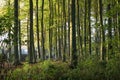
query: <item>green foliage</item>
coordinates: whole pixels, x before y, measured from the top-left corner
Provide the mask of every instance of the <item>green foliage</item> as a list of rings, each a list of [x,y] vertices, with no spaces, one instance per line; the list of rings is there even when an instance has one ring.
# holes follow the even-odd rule
[[[120,53],[116,54],[114,58],[112,58],[107,62],[106,73],[106,77],[110,80],[116,80],[120,79],[120,75],[119,77],[120,73]]]
[[[69,64],[68,63],[64,63],[59,61],[53,61],[47,60],[43,62],[35,64],[31,64],[25,63],[23,67],[18,68],[11,72],[9,77],[6,78],[10,78],[7,80],[17,80],[15,79],[20,80],[118,80],[120,79],[119,74],[120,76],[120,54],[116,54],[115,57],[116,58],[110,59],[110,60],[106,62],[102,61],[98,61],[97,58],[99,57],[93,56],[86,58],[88,59],[82,60],[80,61],[76,69],[73,69],[69,68]]]
[[[11,72],[11,70],[9,74],[11,76],[6,77],[7,79],[12,80],[17,80],[15,79],[20,80],[22,80],[20,79],[25,80],[29,80],[27,79],[32,80],[57,80],[57,79],[61,80],[62,76],[65,76],[62,74],[66,73],[66,72],[68,68],[67,69],[67,64],[66,63],[56,62],[52,62],[48,60],[49,61],[40,62],[42,63],[33,64],[29,65],[31,64],[23,64],[25,65],[21,68],[18,68]]]
[[[79,63],[78,67],[81,79],[84,80],[94,80],[98,79],[102,80],[105,79],[105,72],[104,74],[105,68],[105,62],[98,61],[97,62],[96,57],[93,56],[93,58],[89,58],[85,60],[81,61],[81,63]]]
[[[5,14],[1,16],[0,17],[0,35],[1,35],[8,31],[8,29],[12,27],[12,23],[11,19],[12,19],[10,15],[8,13],[6,14]]]

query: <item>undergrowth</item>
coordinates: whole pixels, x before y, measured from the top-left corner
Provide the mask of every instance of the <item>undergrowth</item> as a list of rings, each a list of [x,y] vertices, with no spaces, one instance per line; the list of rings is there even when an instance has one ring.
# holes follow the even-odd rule
[[[72,69],[69,67],[69,63],[66,62],[64,63],[60,61],[54,61],[46,60],[46,61],[34,64],[29,65],[31,64],[26,63],[21,67],[20,68],[16,68],[14,71],[10,71],[7,77],[6,76],[6,80],[120,80],[120,55],[117,55],[117,57],[110,59],[109,60],[105,62],[106,61],[102,61],[96,60],[96,57],[91,57],[84,60],[79,61],[78,65],[76,69]]]

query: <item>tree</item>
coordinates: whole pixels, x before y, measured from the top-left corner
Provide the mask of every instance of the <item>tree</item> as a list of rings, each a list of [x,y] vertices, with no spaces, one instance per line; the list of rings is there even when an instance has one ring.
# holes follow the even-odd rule
[[[78,50],[79,56],[81,56],[83,52],[82,45],[82,37],[81,33],[82,29],[81,26],[80,22],[81,24],[80,17],[80,2],[81,1],[77,0],[77,12],[76,10],[77,14],[76,16],[77,18],[77,29],[78,41],[77,39],[78,46]]]
[[[38,12],[38,0],[36,0],[36,27],[37,31],[36,29],[37,35],[37,43],[38,51],[39,59],[41,57],[40,50],[40,43],[39,39],[40,41],[39,34],[39,25]]]
[[[86,32],[87,28],[87,22],[86,24],[87,15],[87,0],[85,0],[84,3],[84,11],[85,9],[84,16],[84,49],[85,55],[87,51],[85,50],[87,50],[86,46],[86,42],[87,38],[86,40],[87,34],[87,30]]]
[[[119,18],[120,14],[120,11],[118,11],[118,17],[117,15],[118,21],[117,20],[118,24],[118,45],[119,47],[117,48],[120,48],[120,44],[119,46],[120,42],[120,26],[119,28],[120,24],[120,16]],[[118,4],[116,5],[120,5],[120,1],[118,0],[117,2]],[[120,50],[119,51],[120,53]]]
[[[63,0],[63,20],[64,18],[63,22],[64,34],[64,43],[63,56],[63,62],[67,61],[66,60],[66,12],[65,8],[66,4],[66,0]]]
[[[30,15],[30,43],[29,41],[30,45],[29,44],[30,48],[29,50],[30,50],[29,54],[30,60],[29,58],[29,63],[33,63],[34,61],[34,55],[35,57],[34,53],[35,55],[34,44],[34,39],[33,26],[33,1],[31,0],[29,0],[30,9],[29,7],[29,9],[30,13],[29,11]]]
[[[61,52],[61,42],[60,29],[60,20],[58,16],[57,24],[58,24],[57,28],[58,26],[58,38],[59,50],[58,48],[59,59],[63,58],[62,57]],[[58,10],[57,13],[58,11],[58,15],[59,17],[60,15],[60,0],[58,0],[57,4],[58,2]]]
[[[72,55],[71,64],[72,68],[75,68],[77,65],[77,56],[76,43],[76,30],[75,21],[76,23],[75,16],[76,11],[75,8],[75,2],[76,1],[72,0],[72,15],[71,13],[72,19]]]
[[[19,49],[20,61],[22,60],[22,56],[21,45],[21,21],[19,19],[19,23],[18,27],[19,25],[18,30],[18,35],[19,33],[18,38],[19,40],[17,41],[19,41],[18,45],[19,43]]]
[[[88,26],[89,32],[88,30],[89,34],[88,36],[89,42],[89,53],[91,56],[92,51],[91,53],[91,18],[90,20],[91,16],[91,1],[93,0],[88,0]]]
[[[52,35],[53,31],[51,27],[53,24],[53,13],[52,15],[53,11],[53,7],[52,4],[53,4],[52,0],[49,0],[49,7],[50,11],[49,16],[49,50],[50,52],[49,57],[51,60],[52,56],[52,46],[53,48],[52,43]]]
[[[56,57],[57,60],[59,56],[58,55],[58,40],[57,42],[58,36],[57,37],[58,33],[57,29],[58,31],[58,29],[56,26],[55,31],[55,52],[56,54],[55,53]],[[54,6],[55,6],[55,17],[57,17],[57,7],[56,9],[57,5],[56,2]],[[57,26],[57,19],[55,19],[55,25]]]
[[[101,58],[100,56],[101,60],[105,60],[106,51],[105,44],[105,30],[103,24],[103,19],[102,15],[103,13],[102,0],[99,0],[99,16],[100,14],[99,18],[100,16],[100,21],[101,33]]]
[[[68,0],[68,55],[70,58],[70,18],[71,12],[70,14],[71,10],[70,12],[71,7],[70,4],[70,0]]]
[[[19,60],[18,47],[18,22],[19,24],[18,19],[18,0],[14,0],[14,49],[15,59],[15,63],[13,64],[17,65],[21,62]]]
[[[94,3],[96,3],[94,6],[95,19],[95,33],[96,31],[95,36],[95,52],[97,56],[99,55],[100,51],[100,46],[99,48],[100,40],[100,33],[99,29],[100,29],[98,26],[98,17],[99,19],[98,13],[99,15],[98,10],[98,0],[94,0]]]
[[[113,54],[113,50],[111,49],[113,49],[112,44],[112,20],[110,14],[108,17],[108,52],[110,55]],[[110,2],[107,6],[107,11],[109,12],[111,10],[111,6]]]
[[[44,21],[43,23],[44,15],[44,0],[42,0],[42,12],[41,25],[41,30],[42,34],[41,32],[42,42],[42,59],[45,60],[45,48],[44,43],[45,45],[44,36]]]
[[[11,24],[9,24],[8,33],[9,45],[9,61],[11,61],[10,57],[11,59],[11,28],[12,24],[11,15],[11,11],[10,13],[11,7],[10,9],[11,5],[10,7],[11,3],[10,5],[10,0],[8,0],[8,9],[9,21]]]

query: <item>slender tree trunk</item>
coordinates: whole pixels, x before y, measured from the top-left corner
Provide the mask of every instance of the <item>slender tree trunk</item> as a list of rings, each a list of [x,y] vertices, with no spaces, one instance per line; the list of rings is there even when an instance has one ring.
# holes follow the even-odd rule
[[[86,24],[87,24],[86,21],[87,13],[86,15],[87,11],[87,0],[85,0],[84,5],[85,5],[84,9],[85,7],[84,18],[84,49],[85,55],[87,51],[86,50],[86,35],[87,37],[86,28],[87,27]]]
[[[99,45],[99,34],[98,21],[98,0],[95,0],[95,4],[96,3],[94,8],[95,12],[95,52],[98,57],[99,54],[99,48],[100,50]]]
[[[30,58],[29,62],[32,63],[34,62],[34,39],[33,26],[33,1],[31,0],[29,0],[30,10]]]
[[[51,60],[52,56],[52,27],[51,29],[52,23],[52,2],[53,1],[49,0],[49,7],[50,11],[49,16],[49,50],[50,52],[49,57]]]
[[[42,0],[42,12],[41,25],[41,29],[42,35],[41,33],[42,41],[42,53],[43,51],[42,55],[42,59],[45,60],[45,46],[44,33],[44,21],[43,23],[44,17],[44,0]]]
[[[78,39],[78,43],[77,41],[78,45],[78,51],[80,57],[82,54],[82,39],[80,29],[80,9],[79,0],[77,0],[77,29]]]
[[[70,9],[71,11],[70,0],[68,0],[68,54],[70,58],[70,14],[71,16],[70,11],[71,13]]]
[[[76,31],[75,22],[76,22],[75,19],[76,21],[75,16],[75,12],[76,14],[75,7],[75,0],[72,0],[72,55],[71,64],[72,68],[75,68],[77,65],[77,56],[76,43]]]
[[[102,4],[102,0],[99,0],[99,8],[100,20],[101,32],[101,49],[102,47],[101,54],[101,58],[100,56],[101,60],[105,60],[106,54],[105,41],[105,32],[103,24],[103,15],[102,17],[103,11],[102,12],[103,9]]]
[[[21,21],[19,19],[19,49],[20,61],[22,60],[22,56],[21,47]]]
[[[18,22],[19,24],[18,19],[18,0],[14,0],[14,47],[15,61],[15,65],[17,65],[21,62],[19,60],[18,47]]]
[[[120,14],[119,10],[117,15],[118,21],[118,43],[119,53],[120,51],[120,16],[119,18]],[[120,0],[118,0],[117,4],[118,3],[117,5],[120,5]]]
[[[8,33],[9,45],[9,61],[11,61],[11,27],[12,25],[10,23]],[[8,0],[8,14],[11,14],[10,13],[10,0]],[[11,19],[10,15],[9,15],[9,19]],[[10,22],[12,21],[10,20],[9,20]]]
[[[60,33],[61,35],[60,30],[60,20],[58,16],[58,38],[59,48],[59,59],[61,60],[62,59],[61,50],[61,38]],[[59,17],[60,15],[60,1],[58,0],[58,15]]]
[[[112,44],[112,21],[111,17],[108,17],[108,53],[111,57],[111,54],[113,54],[112,47],[113,49]],[[111,9],[111,4],[108,4],[107,9],[107,11],[110,11]]]
[[[114,29],[113,30],[114,30],[114,36],[112,36],[113,37],[113,39],[117,39],[115,40],[115,44],[113,44],[113,49],[112,49],[113,53],[116,53],[117,50],[119,52],[120,51],[119,49],[119,23],[118,23],[118,14],[119,14],[119,11],[116,11],[116,13],[112,16],[112,24],[114,24],[114,26],[113,25]],[[114,0],[112,1],[112,8],[116,7],[116,4],[118,7],[119,3],[118,3],[119,2]],[[117,49],[114,48],[117,47]],[[116,46],[114,47],[114,46]],[[115,49],[115,50],[114,49]]]
[[[90,20],[91,16],[91,0],[88,0],[88,22],[89,34],[88,38],[89,40],[89,53],[91,56],[92,51],[91,53],[91,18]]]
[[[36,0],[36,23],[37,35],[37,42],[38,54],[39,58],[41,58],[40,49],[40,44],[39,31],[39,24],[38,11],[38,0]]]
[[[66,0],[63,0],[63,20],[64,18],[63,22],[64,20],[63,24],[64,30],[64,35],[63,33],[64,37],[64,42],[63,55],[63,62],[67,61],[66,60],[66,12],[65,5],[66,7],[65,3],[66,5]]]
[[[30,29],[29,24],[29,20],[27,18],[27,27],[26,25],[27,29],[27,47],[29,58],[30,56],[30,33],[29,35]],[[29,61],[30,61],[30,60],[29,59]]]
[[[64,48],[64,23],[63,19],[64,21],[63,16],[63,7],[60,7],[60,26],[61,34],[60,32],[61,40],[61,47],[62,59],[63,61]],[[62,6],[63,1],[61,0],[60,4],[61,3]]]
[[[58,51],[57,46],[57,40],[58,36],[57,38],[58,33],[57,30],[57,26],[55,29],[55,51],[56,55],[55,53],[56,57],[57,60],[58,56],[58,52],[57,49]],[[56,2],[54,6],[55,6],[55,17],[57,17],[57,13],[56,4]],[[57,25],[57,20],[55,20],[55,25]]]
[[[10,31],[11,33],[11,28],[9,28],[8,39],[9,37],[9,61],[11,61],[11,35]]]

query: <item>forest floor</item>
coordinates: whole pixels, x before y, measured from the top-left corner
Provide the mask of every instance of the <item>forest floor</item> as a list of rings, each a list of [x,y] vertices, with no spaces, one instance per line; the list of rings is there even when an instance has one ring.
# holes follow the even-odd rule
[[[107,62],[102,62],[95,59],[97,58],[88,58],[88,59],[80,61],[78,64],[77,68],[75,69],[71,69],[70,66],[70,62],[55,61],[51,60],[45,60],[45,61],[33,64],[30,64],[27,62],[22,63],[23,65],[18,66],[14,67],[16,66],[11,66],[8,71],[7,73],[6,71],[5,75],[0,77],[0,80],[120,80],[120,64],[119,66],[120,62],[120,58],[118,58],[112,59]],[[5,70],[3,71],[5,72]]]

